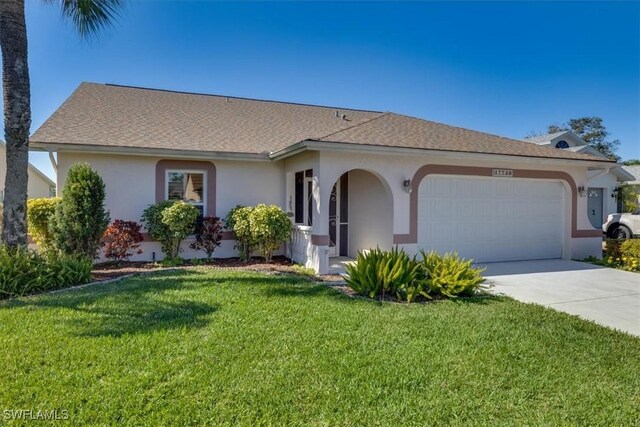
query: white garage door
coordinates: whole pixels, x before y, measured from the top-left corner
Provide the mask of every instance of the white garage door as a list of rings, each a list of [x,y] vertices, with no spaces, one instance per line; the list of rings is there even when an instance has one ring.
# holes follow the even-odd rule
[[[442,176],[428,176],[420,183],[418,201],[418,248],[443,252],[457,251],[461,256],[483,262],[560,258],[562,253],[564,214],[564,188],[560,182],[528,180],[509,178],[493,178]]]

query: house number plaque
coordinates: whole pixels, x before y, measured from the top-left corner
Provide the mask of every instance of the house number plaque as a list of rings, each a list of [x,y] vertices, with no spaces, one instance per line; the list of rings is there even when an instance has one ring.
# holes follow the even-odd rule
[[[497,177],[513,177],[513,170],[509,169],[492,169],[492,176]]]

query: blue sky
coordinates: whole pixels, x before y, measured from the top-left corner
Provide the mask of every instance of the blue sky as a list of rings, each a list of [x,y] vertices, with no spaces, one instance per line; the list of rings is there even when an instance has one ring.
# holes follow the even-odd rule
[[[586,115],[600,115],[615,138],[623,141],[619,153],[624,158],[640,158],[640,2],[531,2],[367,3],[179,2],[159,1],[129,2],[116,25],[92,42],[80,41],[70,24],[64,22],[56,6],[29,0],[27,7],[33,118],[32,132],[62,103],[82,80],[397,112],[519,139],[533,130],[542,131],[547,125]],[[46,155],[31,153],[31,161],[49,175],[53,173]]]

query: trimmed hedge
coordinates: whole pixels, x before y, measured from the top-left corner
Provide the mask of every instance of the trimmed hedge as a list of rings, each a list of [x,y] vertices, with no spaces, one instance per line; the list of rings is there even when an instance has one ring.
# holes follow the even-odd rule
[[[36,198],[27,201],[27,215],[28,233],[39,246],[44,249],[49,249],[53,245],[54,237],[52,230],[52,223],[55,215],[56,207],[62,200],[59,198]]]

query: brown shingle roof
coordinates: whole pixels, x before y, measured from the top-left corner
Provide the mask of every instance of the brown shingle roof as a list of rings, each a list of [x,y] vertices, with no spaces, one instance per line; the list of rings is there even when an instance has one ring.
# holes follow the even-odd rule
[[[90,83],[82,83],[51,117],[32,135],[31,141],[36,144],[54,144],[182,150],[256,154],[274,152],[304,140],[327,141],[354,144],[539,157],[590,160],[603,160],[594,156],[564,151],[397,114],[220,96]]]

